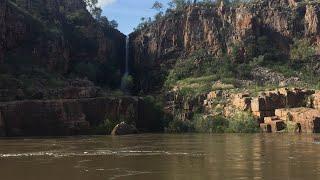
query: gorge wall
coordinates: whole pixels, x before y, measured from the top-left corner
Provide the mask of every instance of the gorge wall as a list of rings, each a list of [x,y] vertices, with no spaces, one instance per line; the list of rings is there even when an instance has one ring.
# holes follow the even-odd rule
[[[0,0],[0,136],[37,136],[50,135],[107,134],[108,123],[118,123],[122,121],[127,121],[136,125],[139,130],[144,131],[159,129],[160,125],[153,122],[154,112],[151,104],[142,98],[117,96],[107,94],[99,85],[109,88],[109,84],[97,84],[74,74],[73,71],[78,64],[83,62],[86,68],[80,69],[80,73],[95,70],[88,63],[105,68],[101,73],[102,80],[111,79],[120,85],[122,72],[125,66],[125,35],[104,22],[93,18],[86,8],[86,5],[83,0]],[[120,74],[116,76],[109,76],[110,72]],[[48,86],[52,79],[54,83]]]
[[[273,46],[287,54],[293,39],[309,38],[319,52],[320,44],[320,26],[319,22],[320,14],[320,4],[316,1],[284,0],[258,0],[250,3],[234,7],[232,7],[222,4],[218,6],[190,6],[180,11],[176,11],[169,13],[164,17],[154,22],[145,28],[135,32],[130,35],[132,62],[138,81],[138,90],[151,91],[160,87],[156,86],[163,81],[165,72],[163,69],[170,69],[178,57],[186,55],[200,49],[205,49],[209,54],[220,55],[227,53],[231,53],[233,47],[239,46],[242,58],[238,59],[245,61],[245,57],[254,51],[258,43],[259,37],[266,36]],[[151,76],[152,78],[146,79]]]
[[[129,122],[135,124],[138,129],[144,132],[161,130],[159,118],[155,115],[155,111],[151,108],[152,104],[142,98],[134,97],[103,97],[99,98],[66,99],[50,100],[31,100],[0,103],[0,136],[47,136],[68,135],[91,134],[99,134],[106,135],[108,130],[106,123],[114,122],[119,123],[123,121]]]
[[[88,62],[111,63],[116,64],[116,67],[120,69],[124,65],[125,43],[125,36],[117,30],[111,27],[100,24],[94,19],[86,9],[86,4],[81,0],[52,0],[48,1],[38,0],[1,0],[0,5],[0,63],[14,64],[16,63],[37,65],[46,68],[51,71],[66,73],[71,70],[73,65],[79,62]]]

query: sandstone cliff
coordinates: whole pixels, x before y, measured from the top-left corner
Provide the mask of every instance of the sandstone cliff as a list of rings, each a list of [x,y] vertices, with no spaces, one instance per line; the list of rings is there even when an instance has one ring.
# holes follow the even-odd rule
[[[319,11],[320,5],[317,1],[283,0],[258,0],[247,4],[234,7],[230,7],[222,4],[219,6],[190,6],[181,11],[175,11],[154,22],[147,27],[130,35],[131,43],[131,52],[133,64],[140,88],[146,91],[151,90],[156,90],[155,86],[161,82],[160,73],[162,74],[161,67],[166,66],[169,68],[174,64],[177,57],[189,54],[200,49],[204,49],[210,54],[219,55],[226,53],[231,53],[233,47],[238,46],[243,57],[238,59],[245,61],[247,56],[254,51],[257,44],[258,39],[263,36],[267,37],[272,46],[280,50],[287,55],[293,39],[309,38],[319,50],[320,36],[319,21],[320,15]],[[145,79],[146,75],[154,77],[147,80]],[[144,73],[143,69],[148,69]]]
[[[48,1],[36,0],[1,0],[0,5],[0,63],[13,64],[30,64],[44,67],[51,71],[66,73],[72,69],[74,64],[81,62],[94,62],[115,64],[119,70],[124,63],[125,40],[125,36],[117,30],[110,27],[100,25],[89,13],[86,9],[85,3],[81,0],[52,0]]]
[[[160,117],[150,102],[138,97],[126,97],[107,94],[98,84],[111,89],[109,81],[113,81],[114,88],[120,86],[122,72],[125,62],[125,35],[103,22],[94,19],[87,10],[83,0],[0,0],[0,136],[29,136],[91,134],[107,134],[114,125],[123,121],[135,124],[140,131],[161,130]],[[77,75],[75,70],[80,63]],[[80,76],[84,72],[84,77]]]
[[[4,135],[9,136],[49,136],[87,134],[98,134],[107,135],[109,126],[105,123],[120,123],[122,120],[136,125],[139,130],[143,132],[148,131],[154,131],[161,130],[160,117],[156,113],[149,102],[142,98],[134,97],[102,97],[100,98],[64,99],[54,100],[35,100],[0,103],[0,136]]]

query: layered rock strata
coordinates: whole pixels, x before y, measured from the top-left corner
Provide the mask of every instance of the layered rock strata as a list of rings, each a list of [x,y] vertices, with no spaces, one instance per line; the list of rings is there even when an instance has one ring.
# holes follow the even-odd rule
[[[309,38],[317,49],[319,49],[320,39],[319,11],[320,5],[318,1],[282,0],[258,0],[240,6],[230,7],[223,4],[214,6],[190,6],[180,11],[175,11],[170,13],[164,17],[146,27],[135,32],[130,35],[131,59],[138,81],[139,89],[147,91],[155,90],[157,86],[161,81],[162,66],[169,70],[175,62],[177,58],[202,49],[211,54],[219,56],[225,53],[231,53],[234,47],[240,47],[238,61],[245,61],[247,56],[254,50],[249,48],[260,46],[258,42],[260,37],[265,37],[271,42],[270,47],[275,47],[288,56],[291,43],[295,39]],[[155,75],[153,78],[145,79],[145,77]],[[282,81],[281,78],[275,81]],[[140,71],[144,69],[148,71]]]
[[[152,124],[157,123],[153,120],[159,117],[152,116],[155,114],[149,106],[153,106],[141,98],[133,97],[100,97],[102,98],[72,99],[46,100],[35,100],[0,103],[0,129],[4,130],[2,135],[11,136],[48,136],[65,135],[88,134],[96,134],[95,130],[103,125],[106,120],[110,120],[115,122],[119,122],[123,120],[130,122],[135,123],[138,129],[143,131],[154,130]],[[105,129],[102,133],[107,133]]]

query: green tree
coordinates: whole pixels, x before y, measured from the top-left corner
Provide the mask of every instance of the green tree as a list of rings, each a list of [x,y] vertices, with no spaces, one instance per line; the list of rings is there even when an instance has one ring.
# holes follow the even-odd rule
[[[117,28],[118,26],[118,25],[117,21],[113,20],[112,19],[109,23],[109,25],[113,28]]]
[[[155,1],[152,7],[152,9],[153,9],[160,12],[161,11],[162,11],[164,6],[163,5],[163,4],[157,1]]]
[[[99,7],[98,6],[98,0],[84,0],[84,1],[86,4],[90,13],[91,13],[94,18],[98,19],[100,18],[102,13],[102,9]]]
[[[176,10],[180,10],[184,8],[187,4],[185,0],[172,0],[169,4],[169,5],[171,8],[175,8]]]
[[[295,61],[305,61],[309,59],[311,57],[315,55],[315,51],[314,47],[312,47],[309,41],[304,39],[302,40],[294,40],[294,42],[292,46],[291,47],[290,54],[290,58]]]

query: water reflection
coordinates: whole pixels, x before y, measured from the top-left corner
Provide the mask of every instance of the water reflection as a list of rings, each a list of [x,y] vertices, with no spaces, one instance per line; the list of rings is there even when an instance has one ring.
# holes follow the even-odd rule
[[[10,180],[63,179],[95,180],[118,179],[148,180],[169,179],[190,179],[194,180],[201,179],[320,179],[320,151],[319,136],[304,134],[299,135],[277,134],[227,134],[215,135],[195,134],[177,135],[155,134],[115,137],[75,137],[55,139],[0,139],[0,171],[2,179]]]

